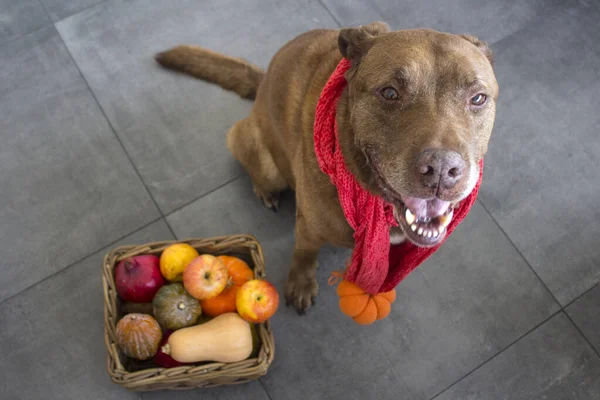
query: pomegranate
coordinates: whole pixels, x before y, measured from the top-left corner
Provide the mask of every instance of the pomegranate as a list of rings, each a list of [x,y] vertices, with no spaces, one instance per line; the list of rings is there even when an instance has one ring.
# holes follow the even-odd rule
[[[171,368],[186,365],[185,363],[182,363],[175,360],[169,355],[163,352],[162,348],[168,341],[169,336],[174,332],[166,330],[164,333],[162,341],[160,344],[158,351],[153,358],[153,361],[157,366],[165,368]]]
[[[139,255],[121,261],[115,269],[115,278],[117,291],[122,300],[133,302],[140,302],[142,303],[151,302],[159,288],[165,284],[166,282],[160,272],[159,257],[152,255]]]

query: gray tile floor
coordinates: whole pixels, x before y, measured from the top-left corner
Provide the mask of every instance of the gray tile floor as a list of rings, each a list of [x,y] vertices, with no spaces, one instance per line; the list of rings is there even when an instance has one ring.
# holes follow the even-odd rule
[[[592,0],[459,0],[455,1],[329,0],[183,0],[175,2],[132,0],[0,0],[0,354],[0,399],[360,399],[461,400],[530,399],[583,400],[600,399],[600,173],[600,4]],[[265,210],[255,200],[247,177],[226,151],[224,136],[228,127],[247,114],[252,104],[210,85],[158,69],[152,58],[153,53],[179,43],[195,43],[264,65],[282,44],[305,30],[365,23],[383,18],[395,28],[426,27],[476,35],[492,43],[501,90],[496,127],[488,155],[480,200],[466,221],[438,253],[401,283],[391,318],[373,326],[358,327],[339,314],[334,290],[325,284],[330,270],[343,264],[349,251],[327,247],[320,256],[321,294],[315,307],[303,318],[283,307],[273,320],[278,354],[267,377],[243,386],[186,392],[130,393],[111,383],[105,371],[100,261],[104,252],[118,244],[246,232],[256,235],[265,247],[269,278],[282,290],[292,252],[294,201],[289,193],[278,215]]]

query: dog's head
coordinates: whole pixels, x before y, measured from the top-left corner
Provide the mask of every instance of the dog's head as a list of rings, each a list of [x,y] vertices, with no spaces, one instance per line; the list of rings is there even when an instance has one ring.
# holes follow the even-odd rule
[[[348,85],[343,99],[344,115],[339,119],[342,148],[348,159],[350,169],[364,186],[395,206],[396,218],[412,242],[421,246],[431,246],[441,242],[452,217],[452,209],[472,191],[479,177],[479,163],[486,152],[494,122],[498,87],[492,67],[491,54],[486,44],[471,36],[446,34],[430,30],[408,30],[391,32],[387,24],[376,22],[359,28],[341,30],[339,36],[339,49],[343,56],[351,61],[352,67],[346,74]]]

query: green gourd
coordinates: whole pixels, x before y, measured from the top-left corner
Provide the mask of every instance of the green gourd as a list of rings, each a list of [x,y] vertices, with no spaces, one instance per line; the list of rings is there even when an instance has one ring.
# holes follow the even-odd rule
[[[160,287],[152,302],[154,316],[163,329],[174,330],[194,325],[198,320],[201,314],[201,306],[199,301],[188,294],[181,283],[174,283]]]

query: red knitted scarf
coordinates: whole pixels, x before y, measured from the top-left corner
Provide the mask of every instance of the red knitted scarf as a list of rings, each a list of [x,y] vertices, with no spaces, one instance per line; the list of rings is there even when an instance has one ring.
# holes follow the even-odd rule
[[[407,241],[397,246],[390,246],[390,228],[398,225],[393,216],[393,207],[359,185],[356,179],[347,169],[339,143],[336,119],[336,108],[337,102],[347,83],[344,74],[351,66],[350,60],[342,59],[324,87],[317,104],[314,127],[314,142],[316,155],[321,170],[328,175],[337,189],[340,202],[346,219],[354,231],[355,247],[349,264],[344,275],[344,279],[354,283],[372,295],[392,290],[411,272],[435,252],[466,216],[476,200],[482,179],[483,159],[480,164],[480,174],[478,182],[469,196],[455,209],[453,218],[447,229],[446,237],[436,247],[426,248],[419,247]]]

